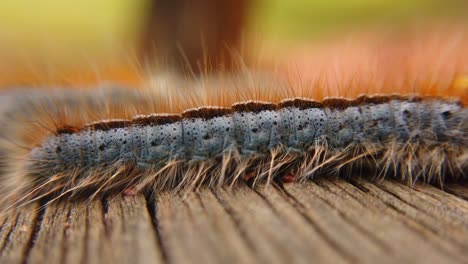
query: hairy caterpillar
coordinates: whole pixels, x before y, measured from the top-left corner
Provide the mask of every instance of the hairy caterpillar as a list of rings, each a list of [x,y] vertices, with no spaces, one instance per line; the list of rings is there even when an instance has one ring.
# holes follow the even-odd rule
[[[129,90],[116,96],[110,96],[90,99],[64,90],[64,100],[45,92],[44,99],[27,102],[21,107],[7,110],[15,117],[3,121],[7,129],[1,150],[6,153],[3,191],[17,206],[48,195],[78,195],[91,192],[92,196],[128,189],[153,192],[168,190],[176,191],[235,184],[240,181],[304,180],[319,175],[349,174],[356,170],[363,175],[365,170],[371,170],[374,177],[396,176],[412,182],[418,179],[441,184],[447,178],[462,179],[466,176],[467,162],[467,128],[466,89],[452,85],[463,65],[455,65],[459,55],[465,55],[463,45],[455,52],[449,53],[448,68],[435,67],[442,73],[430,83],[412,76],[409,71],[405,78],[373,81],[371,77],[362,77],[372,73],[361,69],[362,76],[348,87],[337,88],[319,79],[315,84],[298,83],[275,72],[262,72],[243,69],[231,75],[226,74],[185,81],[179,77],[156,75],[149,81],[150,90]],[[369,57],[378,57],[382,67],[377,73],[384,74],[396,72],[396,68],[407,66],[404,59],[398,65],[387,63],[386,54],[381,58],[370,52]],[[154,129],[164,132],[154,147],[147,134]],[[427,70],[431,58],[417,57],[417,70]],[[187,127],[196,128],[197,138],[186,134]],[[326,75],[324,77],[340,81],[340,76]],[[463,103],[445,98],[451,96],[459,97]],[[327,96],[337,96],[341,98],[322,100]],[[406,94],[419,94],[419,96],[403,96]],[[245,143],[256,137],[251,145]],[[140,139],[146,133],[146,140]],[[294,122],[288,123],[291,116]],[[359,97],[364,92],[368,95]]]
[[[354,170],[373,169],[381,178],[390,174],[412,181],[419,179],[429,182],[443,182],[445,177],[463,178],[468,164],[468,111],[459,102],[427,97],[408,97],[396,96],[362,96],[352,100],[332,98],[320,102],[302,98],[284,100],[278,104],[254,101],[236,103],[230,108],[204,107],[185,111],[180,115],[168,114],[139,115],[131,119],[97,121],[80,128],[71,126],[60,127],[27,153],[23,165],[14,171],[29,179],[26,194],[23,198],[31,199],[51,194],[77,194],[84,191],[105,192],[130,188],[153,191],[195,189],[203,185],[213,186],[232,185],[240,180],[261,181],[281,180],[285,177],[301,180],[318,175],[327,175]]]

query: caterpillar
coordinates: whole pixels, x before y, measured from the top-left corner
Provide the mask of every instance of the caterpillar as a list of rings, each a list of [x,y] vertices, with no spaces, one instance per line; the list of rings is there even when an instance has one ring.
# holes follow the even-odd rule
[[[332,175],[355,170],[372,169],[381,177],[393,175],[412,182],[419,179],[429,182],[443,182],[447,176],[456,179],[464,178],[468,164],[468,111],[460,102],[433,97],[397,96],[363,96],[352,100],[341,98],[329,98],[320,102],[304,98],[286,99],[277,104],[258,101],[239,102],[229,107],[203,107],[187,110],[179,114],[163,114],[137,115],[133,119],[103,120],[88,124],[82,127],[64,126],[57,129],[29,151],[21,168],[16,168],[29,182],[25,196],[29,200],[47,195],[76,195],[83,192],[105,193],[132,188],[136,191],[170,191],[193,190],[205,185],[210,187],[232,185],[244,179],[253,183],[263,181],[302,180],[321,175]]]
[[[66,89],[51,95],[50,91],[41,91],[42,97],[11,104],[11,108],[1,109],[3,130],[0,135],[0,146],[2,177],[1,191],[7,198],[1,203],[14,208],[45,197],[92,197],[118,192],[134,192],[157,193],[161,191],[184,191],[207,187],[233,186],[244,181],[250,184],[296,181],[336,175],[346,176],[356,173],[373,178],[397,177],[412,183],[418,180],[441,185],[447,180],[462,180],[466,178],[467,162],[467,125],[466,90],[458,78],[465,68],[459,57],[466,54],[464,45],[449,49],[443,64],[430,64],[435,58],[420,55],[407,59],[413,48],[400,49],[401,59],[394,63],[386,62],[390,52],[372,51],[360,54],[365,65],[377,58],[378,71],[367,67],[359,69],[356,81],[338,88],[342,76],[326,74],[310,83],[282,72],[242,69],[237,72],[185,80],[179,76],[154,74],[143,89],[129,89],[110,87],[110,93],[99,97],[100,90],[91,90],[87,96]],[[320,75],[320,71],[304,67],[300,73]],[[441,73],[434,78],[415,74],[421,72],[431,74],[433,70]],[[400,78],[393,78],[403,67],[406,75]],[[433,50],[446,50],[444,45],[434,45]],[[372,80],[372,73],[377,73],[378,80]]]

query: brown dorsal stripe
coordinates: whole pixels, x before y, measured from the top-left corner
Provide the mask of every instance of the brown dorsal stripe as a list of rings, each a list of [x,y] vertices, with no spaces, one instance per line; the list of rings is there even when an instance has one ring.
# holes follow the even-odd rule
[[[290,100],[286,100],[282,101],[279,105],[280,108],[287,108],[292,107],[302,109],[319,108],[323,108],[323,106],[321,102],[310,100],[298,98],[297,98]]]
[[[426,100],[426,98],[425,97],[415,96],[410,96],[412,97],[408,97],[404,100],[410,102],[420,102],[424,100]],[[428,97],[427,99],[429,99]]]
[[[394,95],[390,95],[388,96],[390,99],[391,100],[406,101],[410,99],[412,97],[404,95],[392,94]]]
[[[231,109],[236,112],[252,112],[257,113],[263,111],[273,111],[278,109],[278,106],[272,103],[260,102],[256,102],[252,101],[250,102],[234,104]]]
[[[323,107],[329,108],[340,109],[345,109],[349,107],[353,107],[361,105],[360,104],[360,102],[356,100],[350,100],[342,98],[327,98],[329,99],[325,99],[322,103]]]
[[[369,97],[369,96],[364,95],[357,97],[356,101],[358,101],[360,105],[367,104],[381,104],[391,102],[389,101],[396,99],[392,96],[380,96],[378,95]]]
[[[419,102],[424,100],[424,97],[413,96],[409,95],[404,96],[402,95],[391,95],[387,97],[390,97],[392,101],[393,100],[403,101],[412,102]]]
[[[232,113],[232,110],[228,108],[220,108],[204,107],[200,107],[202,108],[188,110],[182,113],[182,117],[185,118],[195,118],[210,119],[223,116],[228,115]]]
[[[421,100],[418,101],[441,101],[454,102],[456,101],[449,100],[445,100],[441,97],[435,96],[426,96],[422,97],[416,97]]]
[[[141,116],[137,117],[132,120],[132,124],[137,125],[143,126],[160,125],[171,124],[179,121],[183,118],[179,115],[150,115],[146,116]]]
[[[87,125],[83,127],[83,130],[92,130],[105,131],[117,128],[123,128],[127,127],[131,125],[131,121],[127,120],[119,120],[113,121],[115,120],[109,120],[111,121],[106,121],[98,122]]]
[[[71,126],[65,126],[58,128],[56,131],[56,132],[58,135],[65,134],[71,134],[75,133],[79,131],[79,128]]]
[[[234,112],[253,112],[257,113],[263,111],[274,111],[282,108],[295,107],[300,109],[319,108],[333,108],[342,110],[351,107],[369,104],[380,104],[387,103],[393,100],[412,102],[417,102],[435,100],[448,101],[439,97],[423,96],[381,95],[369,96],[363,95],[358,97],[354,100],[350,100],[342,98],[330,98],[326,99],[321,102],[301,98],[287,99],[277,105],[272,103],[255,101],[243,102],[235,104],[230,108],[216,107],[202,107],[185,111],[180,115],[170,115],[158,114],[144,115],[135,117],[131,120],[106,120],[86,125],[82,128],[66,125],[56,129],[56,134],[71,134],[86,130],[96,130],[105,131],[116,128],[125,128],[133,125],[140,126],[169,124],[181,121],[184,118],[195,118],[210,119],[231,114]],[[458,100],[451,101],[463,107],[462,102]]]

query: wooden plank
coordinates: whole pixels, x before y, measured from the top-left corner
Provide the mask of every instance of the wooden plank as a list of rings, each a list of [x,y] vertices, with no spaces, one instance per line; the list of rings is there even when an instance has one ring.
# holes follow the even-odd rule
[[[38,223],[39,227],[30,250],[23,255],[27,263],[80,263],[84,262],[91,263],[161,263],[160,251],[157,245],[150,217],[146,207],[144,196],[126,197],[117,196],[106,201],[107,208],[103,208],[99,200],[88,204],[84,202],[68,203],[52,203],[46,207],[42,221]]]
[[[214,195],[209,190],[205,190],[199,194],[193,193],[183,197],[165,194],[161,195],[157,198],[157,216],[160,226],[161,238],[168,254],[168,261],[176,263],[217,263],[221,262],[232,263],[252,263],[253,257],[250,249],[237,230],[234,222],[219,203]]]
[[[465,200],[468,200],[468,184],[464,183],[466,184],[447,184],[443,187],[446,191],[447,192],[457,196]]]
[[[233,192],[228,192],[224,190],[220,190],[217,194],[222,203],[231,213],[234,217],[238,218],[238,224],[244,231],[248,239],[253,242],[253,246],[257,255],[257,261],[268,263],[284,263],[288,262],[299,263],[308,263],[312,260],[319,262],[327,261],[333,263],[340,263],[350,261],[340,252],[335,250],[325,238],[315,229],[310,226],[305,219],[296,213],[292,215],[279,211],[276,207],[272,205],[260,195],[247,187],[243,187]],[[269,190],[274,192],[274,189]]]
[[[9,233],[10,235],[11,225],[17,222],[11,218],[16,218],[16,215],[11,212],[7,212],[9,213],[2,214],[0,217],[0,255],[3,250],[8,239]]]
[[[64,203],[53,203],[46,206],[43,218],[41,222],[36,224],[39,225],[35,241],[29,253],[25,256],[27,263],[43,263],[47,262],[54,263],[59,263],[62,256],[63,240],[65,229],[64,225],[67,221],[68,215],[67,205]]]
[[[1,248],[0,255],[0,263],[12,263],[12,264],[25,262],[25,256],[27,255],[34,243],[36,234],[40,224],[41,218],[42,210],[39,210],[39,204],[33,204],[10,213],[6,221],[2,226],[1,235],[2,241],[0,241]]]
[[[468,199],[463,198],[462,195],[458,195],[458,194],[449,190],[454,188],[453,187],[457,186],[456,189],[463,193],[464,191],[467,195],[466,198],[468,198],[468,186],[460,185],[449,185],[444,186],[444,189],[437,188],[429,184],[425,184],[417,183],[414,187],[415,190],[419,191],[436,199],[440,202],[450,206],[451,210],[459,210],[459,208],[463,208],[464,211],[468,210],[468,203],[465,201]]]
[[[53,203],[40,210],[38,205],[19,209],[0,220],[0,263],[159,263],[163,262],[184,263],[280,263],[289,262],[300,263],[321,262],[344,263],[388,263],[393,262],[418,263],[463,263],[468,257],[468,201],[428,185],[417,185],[413,189],[394,181],[373,183],[357,178],[347,181],[340,179],[321,179],[302,183],[286,184],[283,189],[271,186],[254,189],[244,186],[231,190],[220,189],[212,190],[205,189],[183,196],[172,194],[160,194],[153,200],[140,195],[130,196],[116,196],[90,202],[76,201]]]
[[[110,245],[105,224],[105,212],[103,202],[99,200],[96,200],[86,205],[85,214],[85,234],[76,236],[84,236],[84,240],[83,259],[82,263],[111,263],[113,259],[113,250]],[[82,213],[83,209],[80,210]]]
[[[213,249],[209,251],[214,255],[210,258],[216,263],[222,262],[233,263],[252,263],[255,259],[255,254],[250,245],[239,232],[234,221],[225,210],[211,191],[205,190],[195,195],[189,195],[186,200],[186,204],[190,211],[194,224],[194,228],[200,231],[201,235],[206,237],[208,247]]]
[[[156,217],[157,228],[159,228],[161,242],[167,258],[170,262],[181,263],[188,263],[191,259],[196,263],[203,261],[208,261],[209,250],[197,248],[199,246],[203,246],[203,234],[195,233],[199,230],[194,229],[189,220],[189,214],[188,209],[180,198],[165,194],[158,196],[155,213]]]
[[[384,189],[381,189],[379,184],[374,184],[361,179],[357,179],[354,182],[362,193],[368,194],[368,199],[359,198],[360,201],[367,201],[374,200],[375,202],[382,203],[392,209],[388,212],[401,221],[393,221],[392,225],[396,225],[400,223],[404,224],[409,232],[402,238],[409,239],[409,234],[413,234],[419,238],[419,242],[415,239],[416,244],[410,243],[407,246],[413,249],[414,245],[418,245],[417,249],[422,249],[427,246],[432,246],[421,251],[411,250],[415,257],[420,254],[421,261],[429,255],[427,254],[435,253],[457,259],[462,261],[466,256],[466,252],[463,245],[460,244],[448,237],[451,226],[440,224],[438,219],[426,214],[420,207],[425,207],[429,205],[424,202],[417,205],[417,207],[411,205]],[[407,189],[413,196],[416,195],[415,190]],[[408,240],[397,242],[400,245]],[[369,199],[372,197],[376,199]]]
[[[410,262],[410,263],[432,261],[430,262],[438,263],[450,261],[455,263],[463,261],[461,257],[451,255],[450,252],[440,250],[440,243],[426,243],[427,236],[420,235],[418,230],[409,226],[404,218],[406,217],[378,199],[356,188],[350,184],[340,179],[334,179],[332,180],[319,180],[315,182],[307,182],[302,185],[293,184],[286,187],[287,192],[293,196],[311,212],[320,207],[320,203],[325,203],[329,206],[325,211],[336,211],[338,215],[327,217],[334,220],[342,218],[349,224],[358,229],[360,234],[367,236],[385,249],[386,254],[382,254],[387,260]],[[358,252],[363,260],[365,255],[370,253],[364,248]],[[451,245],[449,242],[444,245]],[[344,235],[342,239],[347,239]],[[340,226],[346,226],[344,223]],[[357,240],[355,243],[360,244]]]
[[[45,209],[44,215],[37,232],[36,240],[29,253],[25,257],[28,263],[81,263],[88,260],[97,259],[107,260],[110,254],[102,254],[107,251],[102,250],[102,244],[106,245],[102,235],[104,227],[101,220],[93,221],[93,219],[100,219],[95,215],[103,216],[101,207],[95,205],[101,203],[97,201],[90,203],[83,201],[78,201],[74,203],[68,202],[58,202],[49,204]],[[92,222],[101,226],[89,237],[87,236],[88,232],[88,221]],[[91,214],[88,214],[88,208],[92,208]],[[87,256],[86,252],[90,252],[91,259]],[[90,248],[90,250],[85,249]]]
[[[86,247],[89,242],[86,236],[87,232],[87,208],[98,202],[96,201],[89,204],[84,201],[78,201],[73,204],[69,203],[66,207],[68,217],[61,224],[63,227],[63,235],[62,256],[59,262],[68,264],[79,263],[83,263],[85,262],[90,263],[90,261],[86,261]]]
[[[110,263],[162,263],[162,254],[158,244],[156,235],[155,234],[144,196],[142,195],[126,197],[118,196],[108,199],[105,210],[104,221],[107,239],[101,239],[111,250],[109,257]]]
[[[445,228],[437,231],[440,235],[449,236],[464,245],[468,245],[468,209],[466,206],[465,202],[458,200],[438,199],[424,192],[427,187],[421,185],[417,188],[413,188],[393,181],[385,181],[377,184],[378,187],[395,196],[405,203],[412,206],[421,212],[421,214],[426,215],[432,219],[431,225],[434,229]]]
[[[335,210],[317,197],[311,196],[307,198],[311,203],[304,202],[303,194],[304,190],[303,186],[294,184],[296,186],[288,186],[288,190],[294,195],[291,196],[285,192],[271,191],[261,192],[270,203],[290,224],[296,222],[291,219],[301,215],[304,220],[297,223],[297,234],[307,234],[306,241],[308,236],[307,229],[315,229],[324,242],[318,243],[309,239],[312,243],[308,247],[322,251],[324,249],[319,247],[324,244],[329,248],[340,254],[343,258],[351,262],[370,263],[377,261],[385,263],[386,259],[381,257],[387,256],[387,248],[383,247],[368,237],[358,229],[349,223]],[[326,257],[323,261],[327,261]],[[288,200],[284,199],[287,196]]]

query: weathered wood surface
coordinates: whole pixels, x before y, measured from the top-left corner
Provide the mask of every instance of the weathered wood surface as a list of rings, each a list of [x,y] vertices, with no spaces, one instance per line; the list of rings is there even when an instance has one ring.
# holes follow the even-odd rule
[[[252,189],[246,186],[233,190],[204,190],[183,197],[161,193],[155,200],[149,200],[141,195],[121,197],[117,196],[91,202],[57,203],[42,208],[36,204],[13,213],[0,220],[0,263],[235,263],[431,263],[468,263],[468,186],[458,185],[448,185],[445,191],[426,185],[418,185],[413,189],[394,181],[373,183],[359,179],[350,180],[332,179],[286,185],[282,188],[272,187]]]

